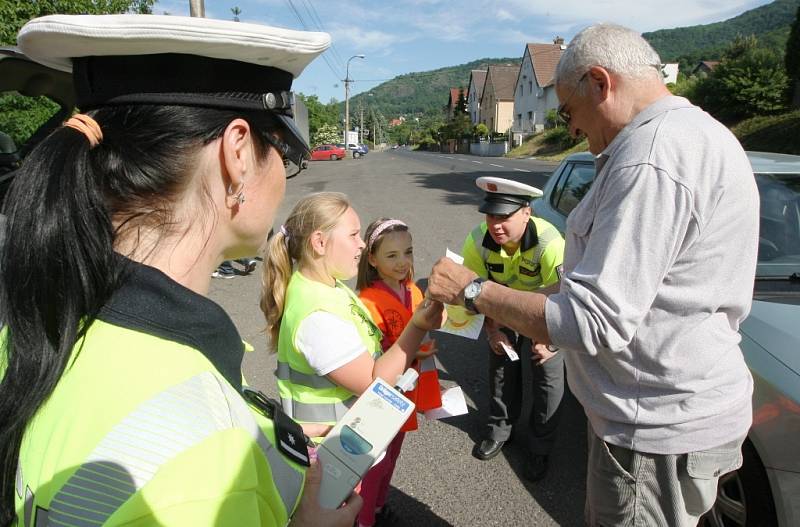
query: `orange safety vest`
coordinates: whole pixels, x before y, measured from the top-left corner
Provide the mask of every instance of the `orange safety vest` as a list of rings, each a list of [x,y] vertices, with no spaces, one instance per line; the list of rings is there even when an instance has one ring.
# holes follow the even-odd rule
[[[423,300],[423,294],[417,285],[411,281],[405,281],[406,297],[403,301],[387,286],[379,279],[370,286],[359,291],[359,296],[364,304],[369,310],[374,322],[382,330],[384,337],[381,344],[384,351],[393,345],[411,319],[413,312]],[[405,394],[410,400],[414,402],[418,411],[423,411],[441,407],[441,394],[439,385],[438,374],[433,356],[423,361],[414,360],[412,365],[419,373],[417,388]],[[416,415],[412,414],[401,430],[404,432],[416,430],[418,426]],[[424,345],[419,348],[424,351],[427,347]]]

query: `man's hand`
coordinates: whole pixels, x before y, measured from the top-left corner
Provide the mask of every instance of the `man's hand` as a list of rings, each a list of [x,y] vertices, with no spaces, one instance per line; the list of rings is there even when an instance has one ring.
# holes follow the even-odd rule
[[[558,353],[558,348],[554,346],[537,343],[532,343],[531,350],[533,363],[537,365],[541,365]]]
[[[490,348],[496,355],[503,356],[507,354],[502,345],[502,342],[513,348],[506,334],[499,330],[487,330],[487,336]]]
[[[428,281],[428,286],[426,294],[429,298],[446,304],[457,305],[463,305],[463,291],[467,284],[479,276],[469,269],[454,262],[448,258],[444,257],[439,260],[434,266]]]
[[[357,494],[353,493],[344,505],[337,509],[330,509],[322,508],[319,504],[319,490],[322,478],[322,470],[315,458],[307,470],[304,492],[297,509],[288,527],[352,527],[356,517],[363,504],[362,498]]]

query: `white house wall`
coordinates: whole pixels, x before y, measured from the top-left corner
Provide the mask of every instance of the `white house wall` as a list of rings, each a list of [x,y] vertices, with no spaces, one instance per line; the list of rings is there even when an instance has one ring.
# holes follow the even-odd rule
[[[530,133],[544,128],[548,109],[557,108],[558,104],[552,86],[542,89],[538,84],[533,68],[530,56],[526,46],[526,49],[517,83],[515,87],[513,118],[513,132]]]

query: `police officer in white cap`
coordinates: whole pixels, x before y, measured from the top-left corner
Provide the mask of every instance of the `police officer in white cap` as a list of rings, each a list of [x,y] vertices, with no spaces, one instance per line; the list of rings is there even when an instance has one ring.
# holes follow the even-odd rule
[[[542,195],[540,189],[515,181],[493,177],[481,177],[476,180],[476,185],[487,193],[478,211],[485,214],[485,220],[468,235],[462,247],[464,265],[479,275],[479,279],[464,291],[466,307],[476,310],[470,300],[480,294],[476,290],[481,280],[490,280],[518,290],[531,291],[553,286],[560,281],[559,270],[563,260],[564,240],[554,226],[532,215],[531,200]],[[485,460],[495,457],[512,438],[513,426],[520,415],[522,403],[522,369],[519,357],[531,356],[533,376],[531,387],[533,402],[529,423],[531,438],[531,456],[525,469],[525,476],[534,482],[545,476],[559,418],[564,386],[564,371],[563,358],[555,348],[534,344],[527,338],[487,318],[485,324],[490,351],[489,370],[490,402],[487,434],[475,451],[475,457]]]
[[[244,386],[240,367],[246,346],[229,316],[207,296],[212,272],[224,260],[253,255],[264,241],[284,195],[287,178],[297,173],[310,152],[291,90],[292,80],[331,43],[328,35],[201,18],[146,15],[71,16],[55,15],[32,20],[19,32],[18,47],[34,61],[72,73],[79,112],[43,140],[20,167],[2,211],[7,217],[7,244],[0,255],[3,266],[0,308],[5,326],[0,341],[0,525],[121,525],[352,526],[362,500],[355,496],[337,510],[322,509],[317,498],[322,473],[305,446],[302,429],[281,411],[281,405]]]

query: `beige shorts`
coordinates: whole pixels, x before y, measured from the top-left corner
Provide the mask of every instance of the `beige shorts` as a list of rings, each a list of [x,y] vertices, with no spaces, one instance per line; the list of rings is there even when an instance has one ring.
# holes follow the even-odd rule
[[[684,454],[666,455],[642,453],[607,443],[598,437],[589,426],[588,442],[587,489],[585,513],[586,524],[591,527],[634,526],[650,527],[655,526],[696,527],[700,517],[710,509],[715,502],[719,477],[740,467],[742,463],[741,447],[744,437],[712,449]]]

